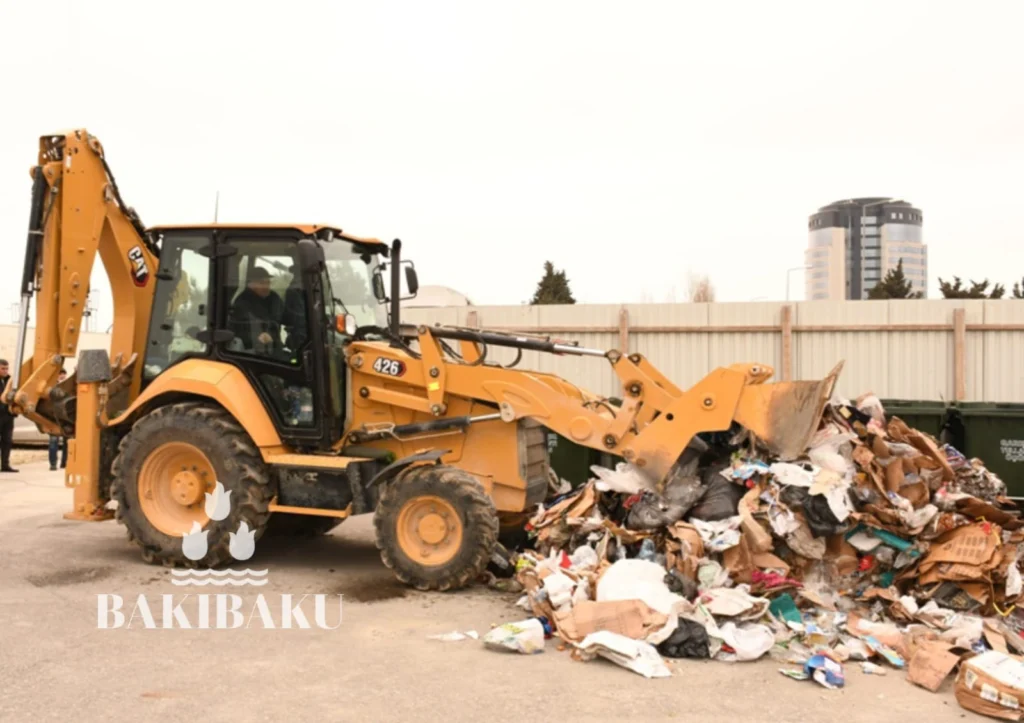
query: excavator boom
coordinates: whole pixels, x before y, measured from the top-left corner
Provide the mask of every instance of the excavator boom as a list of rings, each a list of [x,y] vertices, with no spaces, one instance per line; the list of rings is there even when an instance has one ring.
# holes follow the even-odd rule
[[[150,242],[138,217],[123,201],[99,141],[82,129],[41,137],[37,165],[32,168],[32,197],[22,282],[17,347],[11,379],[1,394],[13,411],[30,419],[43,432],[75,437],[69,442],[67,485],[75,489],[75,510],[67,516],[77,519],[101,519],[109,515],[102,508],[101,477],[110,473],[100,465],[102,427],[108,413],[127,406],[139,393],[142,369],[136,362],[144,346],[152,308],[158,252]],[[103,352],[82,364],[62,384],[56,384],[65,360],[77,354],[95,257],[100,257],[110,284],[114,314],[109,357]],[[33,296],[35,300],[35,324],[33,348],[26,358],[27,330]]]
[[[62,411],[73,407],[65,402],[74,394],[74,377],[57,390],[54,386],[65,359],[76,356],[94,261],[99,256],[109,279],[114,313],[110,351],[128,399],[137,394],[141,378],[137,366],[129,364],[142,351],[151,313],[157,252],[150,243],[138,217],[123,202],[98,140],[82,129],[41,137],[38,164],[32,168],[33,190],[22,283],[17,353],[11,380],[4,392],[4,401],[38,425],[46,433],[64,433],[75,421],[56,408],[59,401]],[[35,333],[32,354],[25,359],[26,330],[33,295],[35,299]]]

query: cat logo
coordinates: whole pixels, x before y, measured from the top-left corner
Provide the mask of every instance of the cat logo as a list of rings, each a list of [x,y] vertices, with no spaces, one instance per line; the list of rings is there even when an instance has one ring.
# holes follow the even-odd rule
[[[149,275],[149,270],[144,257],[142,250],[138,245],[128,251],[128,258],[133,265],[133,280],[136,286],[141,287],[145,287],[148,281]]]

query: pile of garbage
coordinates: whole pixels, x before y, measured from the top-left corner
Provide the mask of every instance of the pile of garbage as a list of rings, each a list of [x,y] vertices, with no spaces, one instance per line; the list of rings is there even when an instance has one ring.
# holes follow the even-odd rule
[[[514,556],[515,576],[525,593],[518,602],[537,622],[530,633],[558,637],[582,659],[600,655],[650,677],[668,675],[665,658],[708,658],[725,661],[749,661],[768,656],[787,666],[785,675],[831,687],[844,685],[844,665],[857,660],[868,673],[883,673],[887,667],[909,668],[910,679],[936,691],[961,658],[991,650],[1002,656],[1024,648],[1015,608],[1024,587],[1020,571],[1024,521],[1006,494],[1005,484],[978,459],[967,459],[955,449],[886,415],[877,397],[830,403],[806,452],[795,460],[776,460],[744,431],[695,438],[668,479],[657,485],[628,462],[611,469],[594,467],[594,479],[544,504],[527,524],[532,547]]]

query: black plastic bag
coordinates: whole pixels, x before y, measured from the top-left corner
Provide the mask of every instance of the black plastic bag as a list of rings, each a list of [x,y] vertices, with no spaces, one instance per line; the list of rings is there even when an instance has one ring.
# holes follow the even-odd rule
[[[832,512],[827,499],[824,495],[810,495],[807,489],[796,486],[783,486],[780,496],[780,501],[792,509],[802,509],[808,525],[814,537],[829,537],[840,533],[846,528],[846,524],[839,521]]]
[[[659,653],[670,658],[710,658],[709,641],[707,632],[703,625],[681,617],[678,620],[678,626],[670,637],[657,646]]]
[[[664,581],[670,592],[680,595],[690,601],[695,600],[699,593],[699,587],[696,581],[674,569],[665,576]]]
[[[719,521],[738,515],[738,507],[741,500],[747,492],[746,488],[724,477],[719,472],[729,465],[716,465],[707,469],[703,476],[704,486],[704,493],[699,502],[690,509],[688,519],[694,518],[706,521]]]
[[[838,520],[833,513],[827,499],[824,495],[809,495],[804,504],[804,514],[812,534],[816,537],[828,537],[841,533],[847,526]]]
[[[679,520],[701,499],[705,491],[698,468],[701,456],[708,447],[700,440],[695,438],[684,451],[677,462],[670,471],[664,487],[664,499],[667,505],[681,509]]]
[[[641,531],[656,530],[673,524],[682,518],[685,511],[681,506],[669,504],[655,493],[645,491],[637,501],[632,504],[625,519],[625,526],[631,530]]]

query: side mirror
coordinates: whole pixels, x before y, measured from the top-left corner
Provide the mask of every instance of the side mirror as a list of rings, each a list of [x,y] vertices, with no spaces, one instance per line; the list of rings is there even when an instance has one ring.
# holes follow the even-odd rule
[[[408,264],[405,269],[406,282],[407,286],[407,290],[410,296],[406,298],[415,297],[419,288],[417,272],[411,262],[403,262]]]

